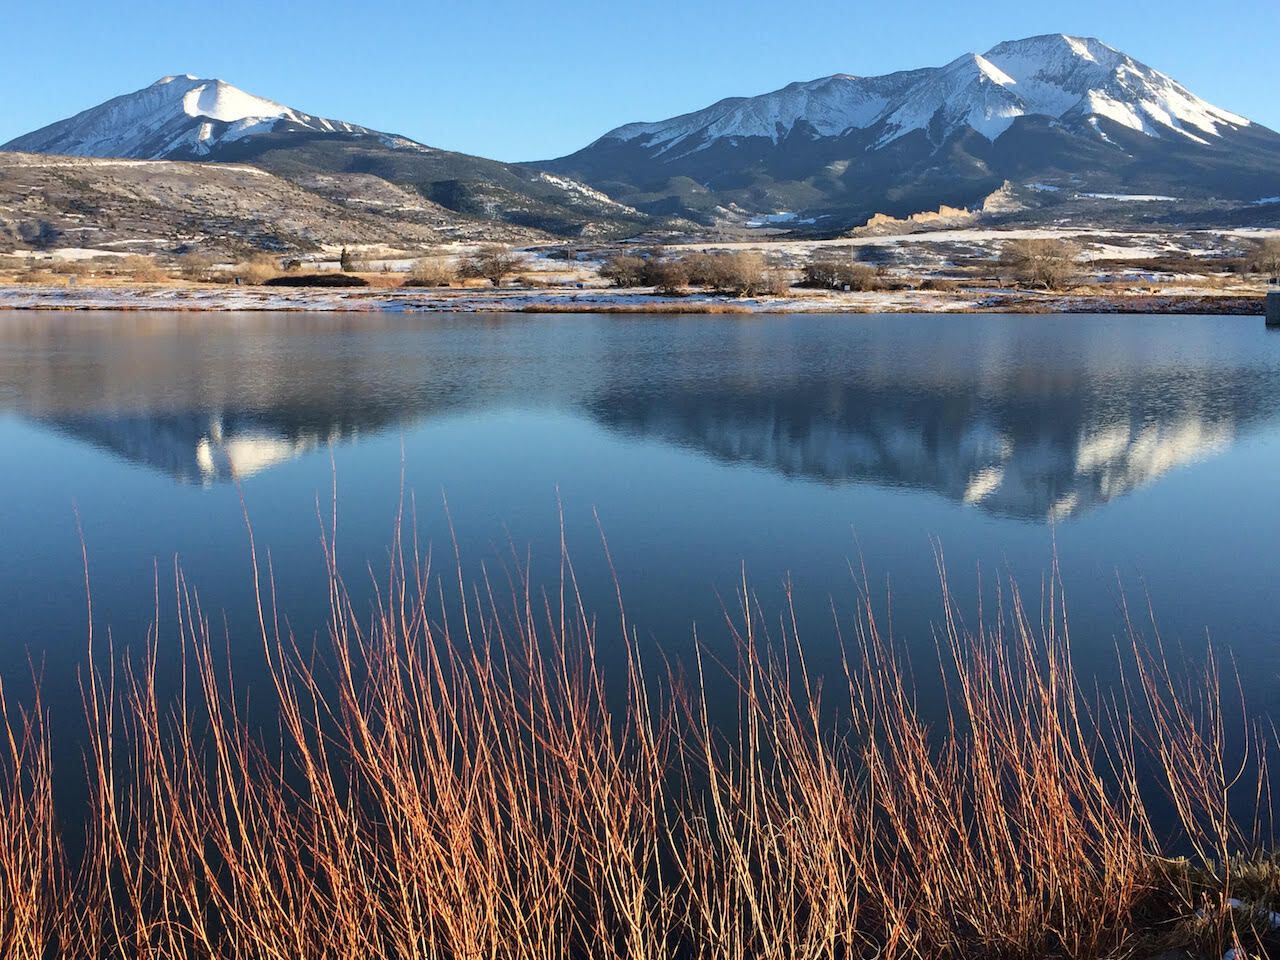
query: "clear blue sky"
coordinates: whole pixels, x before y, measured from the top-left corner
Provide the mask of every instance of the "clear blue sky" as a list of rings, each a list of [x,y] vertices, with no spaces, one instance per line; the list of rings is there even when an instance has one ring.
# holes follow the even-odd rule
[[[5,55],[0,61],[0,142],[176,72],[218,78],[302,110],[408,136],[431,145],[509,160],[542,159],[569,153],[623,122],[660,119],[707,105],[722,97],[766,92],[790,82],[837,73],[874,74],[947,62],[964,52],[982,52],[1001,40],[1057,31],[1098,37],[1178,79],[1202,97],[1274,128],[1280,128],[1280,0],[1078,0],[1056,3],[1005,0],[959,3],[952,0],[651,0],[647,2],[513,0],[372,2],[355,0],[47,0],[41,4],[9,0],[4,3]]]

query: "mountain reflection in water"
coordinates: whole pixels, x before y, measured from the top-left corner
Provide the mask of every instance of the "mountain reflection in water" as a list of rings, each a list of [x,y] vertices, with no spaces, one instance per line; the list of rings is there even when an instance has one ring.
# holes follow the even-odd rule
[[[588,419],[621,436],[655,440],[720,460],[820,483],[859,482],[924,489],[1000,516],[1042,521],[1065,519],[1126,494],[1187,463],[1221,452],[1280,413],[1277,352],[1243,334],[1249,321],[1218,318],[990,317],[812,317],[744,318],[288,316],[215,318],[147,317],[0,321],[0,406],[185,482],[212,483],[253,474],[330,444],[465,411],[498,415],[510,409],[552,409]]]

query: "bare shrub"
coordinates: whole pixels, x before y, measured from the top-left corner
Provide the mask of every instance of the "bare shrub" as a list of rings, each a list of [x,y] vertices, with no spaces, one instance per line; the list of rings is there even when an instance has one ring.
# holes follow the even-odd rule
[[[792,278],[790,272],[780,267],[771,267],[766,270],[761,291],[775,297],[782,297],[790,295],[792,288]]]
[[[683,266],[686,284],[732,296],[751,296],[765,291],[770,279],[764,258],[761,254],[753,252],[695,252],[683,256],[679,261]]]
[[[182,279],[195,282],[207,282],[211,280],[215,265],[214,258],[210,255],[197,252],[189,252],[180,256],[177,261],[177,274]]]
[[[1023,284],[1040,287],[1046,290],[1059,290],[1070,284],[1074,276],[1079,248],[1068,241],[1055,239],[1021,239],[1009,241],[1005,244],[1000,257],[1000,265],[1010,270],[1017,281]]]
[[[458,278],[458,269],[451,261],[443,257],[424,257],[415,261],[404,282],[404,286],[429,287],[447,287]]]
[[[766,281],[766,265],[762,254],[751,252],[713,254],[709,261],[710,276],[706,285],[715,291],[735,296],[750,296],[763,291]]]
[[[212,277],[217,282],[232,282],[238,279],[246,283],[258,285],[281,274],[280,258],[270,254],[259,254],[247,260],[233,264],[229,269],[216,272]]]
[[[704,252],[693,252],[680,258],[685,268],[688,283],[693,286],[706,287],[710,288],[715,287],[719,272],[716,254]]]
[[[1280,281],[1280,238],[1269,238],[1261,243],[1253,260],[1253,265],[1257,272],[1274,281]]]
[[[142,255],[131,255],[119,259],[112,272],[119,276],[127,277],[136,282],[151,283],[166,279],[167,273],[153,257]]]
[[[605,260],[601,266],[599,272],[600,277],[610,282],[614,287],[623,288],[632,288],[645,285],[645,278],[646,262],[644,258],[632,255],[615,255]]]
[[[93,272],[93,268],[88,261],[80,260],[52,260],[48,268],[57,275],[81,277],[86,276]]]
[[[646,261],[643,277],[644,285],[654,287],[656,292],[666,295],[678,295],[684,293],[689,284],[688,269],[682,260],[658,257]]]
[[[523,262],[522,258],[512,252],[510,248],[502,245],[487,245],[463,260],[459,266],[459,276],[464,279],[486,279],[494,286],[501,286],[505,279],[516,271]]]
[[[45,266],[30,265],[15,276],[15,282],[25,284],[47,284],[55,281],[55,274]]]
[[[920,285],[920,290],[940,292],[954,292],[959,290],[960,286],[959,282],[950,278],[927,278]]]
[[[882,287],[882,281],[876,269],[869,265],[856,262],[846,256],[829,253],[820,253],[808,261],[802,268],[803,283],[805,287],[863,292],[878,290]]]

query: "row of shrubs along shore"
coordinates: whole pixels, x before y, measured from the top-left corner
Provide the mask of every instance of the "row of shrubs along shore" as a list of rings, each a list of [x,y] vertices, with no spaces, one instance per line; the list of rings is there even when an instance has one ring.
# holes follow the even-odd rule
[[[966,631],[946,589],[935,664],[911,663],[868,600],[845,627],[838,675],[812,673],[793,619],[767,617],[746,593],[731,622],[734,648],[726,668],[695,642],[681,661],[647,656],[623,610],[614,617],[627,641],[603,656],[596,619],[577,598],[571,573],[557,595],[433,574],[398,537],[375,610],[351,602],[328,557],[331,623],[319,640],[290,635],[269,580],[255,569],[261,634],[221,640],[179,572],[173,611],[129,654],[92,634],[81,680],[88,732],[83,762],[54,767],[53,705],[0,693],[0,954],[8,960],[108,958],[421,958],[791,960],[798,958],[1060,958],[1266,956],[1280,944],[1272,929],[1280,872],[1271,856],[1265,750],[1274,733],[1240,723],[1212,661],[1186,685],[1150,637],[1123,645],[1124,678],[1101,693],[1073,665],[1061,597],[1054,586],[1029,616],[1013,588],[983,630]],[[263,650],[265,680],[229,676],[225,642]],[[73,812],[56,806],[58,779],[87,774],[87,800]],[[920,704],[917,681],[940,676],[941,701]],[[157,672],[182,678],[166,694]]]
[[[1046,291],[1087,290],[1096,268],[1089,266],[1078,245],[1061,239],[1017,239],[1004,242],[996,259],[917,281],[883,266],[861,261],[855,250],[816,249],[800,264],[758,251],[674,251],[663,247],[615,253],[594,265],[578,262],[569,271],[577,281],[602,280],[619,289],[650,289],[663,296],[678,296],[694,289],[729,297],[789,296],[795,289],[860,292],[918,289],[950,292],[967,285],[988,288],[992,285]],[[146,283],[169,282],[274,284],[290,286],[395,286],[439,288],[476,283],[498,287],[514,279],[518,286],[535,288],[548,285],[519,253],[503,245],[483,245],[466,254],[420,256],[405,270],[392,270],[387,259],[377,268],[344,249],[339,258],[340,275],[352,278],[348,283],[332,279],[336,274],[306,272],[303,260],[262,253],[235,263],[220,263],[205,254],[189,253],[168,260],[143,255],[29,262],[20,257],[0,258],[0,276],[9,271],[17,283],[40,283],[60,274]],[[1241,276],[1280,276],[1280,238],[1260,241],[1252,255],[1221,261],[1185,255],[1110,262],[1112,268],[1179,276],[1183,284],[1221,285],[1223,271]]]

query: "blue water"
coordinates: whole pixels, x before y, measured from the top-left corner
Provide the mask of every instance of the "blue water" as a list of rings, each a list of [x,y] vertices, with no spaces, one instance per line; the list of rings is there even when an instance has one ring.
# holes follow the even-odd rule
[[[561,516],[586,601],[607,622],[615,610],[602,530],[640,639],[678,658],[689,651],[694,625],[708,646],[729,644],[725,618],[746,576],[768,617],[782,614],[783,582],[791,580],[804,640],[819,670],[838,667],[832,617],[852,614],[863,572],[902,644],[929,651],[942,608],[934,548],[941,549],[960,606],[976,617],[979,580],[990,597],[1000,576],[1015,577],[1035,612],[1056,550],[1081,664],[1105,677],[1123,629],[1120,599],[1155,610],[1165,641],[1198,656],[1211,641],[1237,660],[1253,710],[1280,710],[1277,562],[1280,522],[1280,341],[1255,318],[1036,316],[813,316],[773,317],[0,314],[0,678],[18,690],[36,665],[56,721],[80,711],[75,672],[84,654],[86,619],[77,514],[88,551],[96,627],[124,648],[146,636],[159,580],[162,625],[171,607],[173,568],[178,560],[253,683],[252,591],[241,492],[262,551],[270,551],[283,611],[303,637],[323,629],[326,599],[317,507],[326,514],[337,481],[339,562],[357,598],[369,596],[370,569],[384,571],[401,486],[416,501],[418,536],[434,546],[436,570],[451,577],[450,516],[467,572],[501,579],[527,558],[537,584],[556,580]]]

